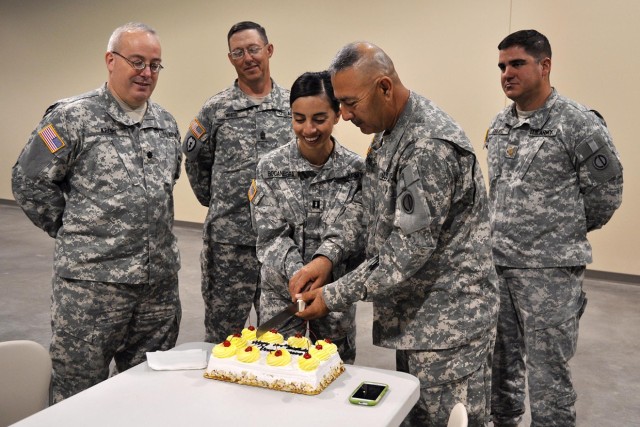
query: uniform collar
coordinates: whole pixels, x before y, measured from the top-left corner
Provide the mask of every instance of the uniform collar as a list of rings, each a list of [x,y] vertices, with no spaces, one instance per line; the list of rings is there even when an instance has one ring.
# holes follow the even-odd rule
[[[393,156],[412,118],[417,100],[416,94],[412,91],[393,129],[386,135],[382,132],[376,134],[371,144],[370,150],[383,151],[388,154],[383,157],[383,163],[379,165],[383,170],[387,170],[390,164],[393,160]]]
[[[334,143],[334,148],[332,153],[325,164],[320,173],[322,174],[324,178],[337,178],[346,176],[351,172],[350,168],[346,162],[346,157],[344,154],[344,149],[332,135],[331,138]],[[310,169],[308,161],[301,155],[297,143],[297,139],[292,139],[289,146],[289,155],[292,171],[299,172],[309,171]]]
[[[283,92],[281,87],[277,85],[275,81],[271,78],[271,84],[272,88],[270,92],[263,100],[260,104],[257,104],[240,89],[237,78],[233,85],[234,96],[231,104],[233,109],[237,111],[256,107],[260,110],[281,109],[283,105],[287,105],[288,101],[284,96]]]
[[[107,87],[106,82],[103,87],[99,89],[99,93],[108,114],[116,121],[128,126],[133,126],[139,124],[131,119],[121,107],[116,99]],[[156,128],[160,127],[158,117],[158,106],[149,99],[147,102],[147,108],[144,116],[140,124],[142,128]]]
[[[529,117],[528,122],[531,129],[542,129],[549,118],[551,111],[559,96],[555,88],[552,88],[552,92],[546,100],[543,106],[538,109]],[[510,107],[506,115],[505,120],[510,127],[514,127],[519,123],[515,103],[513,103]]]

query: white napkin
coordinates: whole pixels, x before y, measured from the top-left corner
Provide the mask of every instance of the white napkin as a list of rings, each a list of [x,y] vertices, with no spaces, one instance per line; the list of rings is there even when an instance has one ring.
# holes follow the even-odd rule
[[[148,366],[155,370],[173,370],[196,369],[204,369],[207,365],[207,359],[206,361],[207,352],[201,349],[191,349],[193,350],[172,351],[166,351],[146,352]]]

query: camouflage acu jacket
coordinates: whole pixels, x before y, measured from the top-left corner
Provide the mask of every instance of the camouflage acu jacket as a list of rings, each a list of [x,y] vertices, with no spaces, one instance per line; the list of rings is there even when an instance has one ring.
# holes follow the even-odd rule
[[[622,166],[605,123],[597,113],[558,94],[554,90],[544,105],[525,121],[518,120],[514,105],[507,107],[495,118],[488,131],[486,141],[488,157],[492,214],[493,252],[496,265],[525,268],[536,268],[583,265],[592,261],[591,247],[587,239],[587,232],[602,227],[611,217],[620,204],[622,195]]]
[[[289,105],[289,91],[272,82],[272,91],[260,104],[256,104],[240,90],[236,81],[234,85],[207,100],[197,116],[191,123],[183,141],[183,150],[186,155],[185,167],[193,191],[201,204],[209,207],[203,230],[205,242],[209,239],[217,242],[244,245],[255,245],[256,238],[251,226],[250,206],[247,197],[247,189],[255,177],[255,169],[260,158],[270,151],[286,143],[294,136],[291,123],[291,113]]]
[[[360,299],[373,300],[374,317],[373,344],[398,349],[443,349],[459,347],[473,340],[489,340],[496,322],[498,298],[496,278],[491,256],[489,214],[483,178],[472,147],[462,129],[445,113],[424,97],[412,93],[394,129],[388,135],[376,134],[366,159],[366,172],[363,181],[363,200],[367,261],[339,280],[324,287],[323,294],[329,309],[338,311]]]
[[[174,117],[151,100],[141,124],[133,123],[107,89],[106,86],[79,96],[62,100],[51,106],[23,149],[13,170],[12,183],[15,199],[33,223],[56,239],[54,269],[61,277],[88,280],[127,283],[145,283],[179,270],[180,262],[176,238],[172,231],[174,216],[173,187],[180,174],[181,153],[179,132]]]
[[[358,256],[363,250],[361,180],[364,170],[364,162],[361,157],[343,147],[335,139],[333,153],[320,171],[316,172],[300,154],[296,140],[292,139],[290,143],[269,153],[259,161],[255,189],[251,192],[252,211],[257,233],[257,254],[260,262],[289,278],[300,268],[316,256],[323,255],[330,259],[334,266],[333,277],[340,277],[345,273],[347,260]]]

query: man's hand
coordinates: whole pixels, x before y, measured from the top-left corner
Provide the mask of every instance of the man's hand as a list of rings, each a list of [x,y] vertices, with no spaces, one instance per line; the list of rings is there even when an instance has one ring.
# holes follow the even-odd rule
[[[326,256],[318,256],[295,273],[289,281],[289,291],[293,302],[297,301],[295,295],[307,290],[313,290],[321,287],[330,281],[333,267],[332,263]]]
[[[307,305],[304,311],[296,313],[297,316],[305,320],[314,320],[326,316],[330,311],[324,301],[322,294],[322,288],[318,288],[301,294],[299,293],[295,295],[296,300],[300,299],[304,300]]]

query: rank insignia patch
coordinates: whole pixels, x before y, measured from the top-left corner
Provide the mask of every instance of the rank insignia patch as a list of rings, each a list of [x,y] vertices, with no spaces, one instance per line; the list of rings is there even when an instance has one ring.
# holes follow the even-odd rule
[[[323,201],[318,199],[313,199],[315,200],[311,200],[311,211],[314,212],[322,212],[323,208]]]
[[[506,157],[509,158],[514,158],[517,152],[518,146],[514,145],[508,145],[506,149]]]
[[[200,139],[201,136],[205,133],[205,129],[200,123],[197,119],[193,119],[189,126],[190,131],[191,131],[196,138]]]
[[[52,124],[49,124],[38,133],[51,153],[53,154],[65,146],[64,142],[57,133]]]

